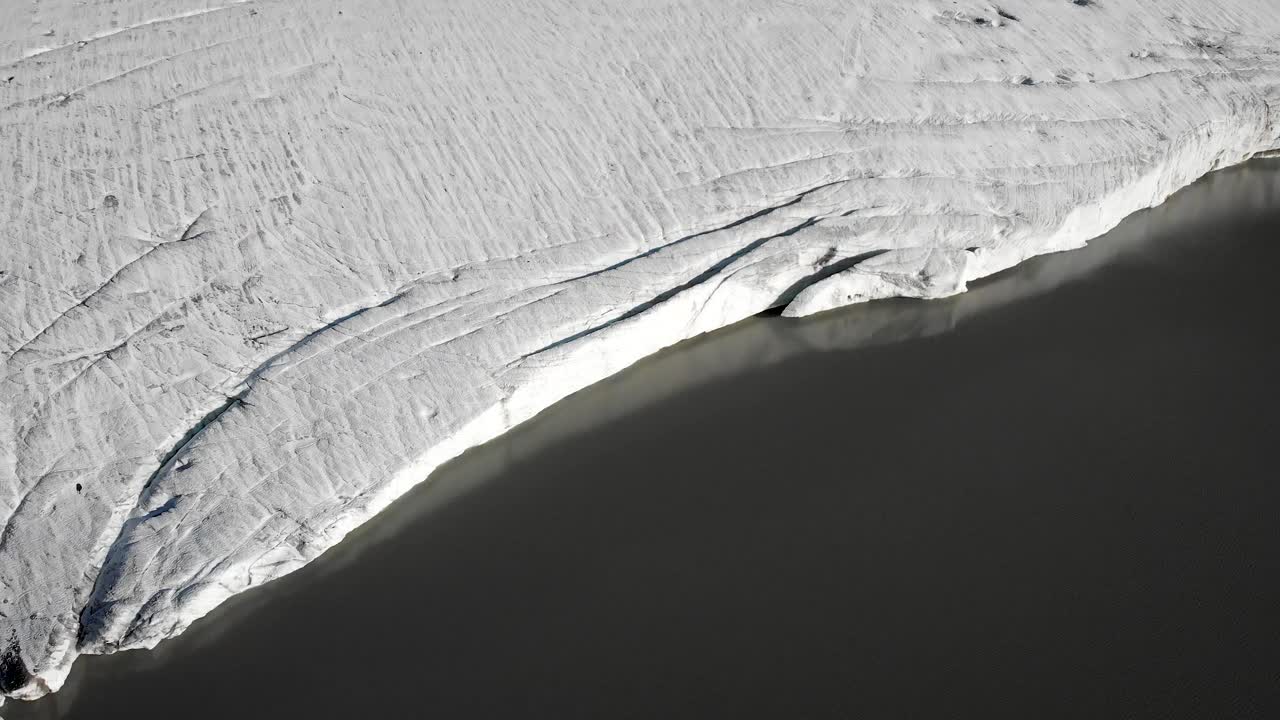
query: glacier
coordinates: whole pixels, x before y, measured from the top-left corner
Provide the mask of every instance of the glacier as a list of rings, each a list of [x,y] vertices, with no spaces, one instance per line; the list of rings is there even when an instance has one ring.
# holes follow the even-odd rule
[[[568,395],[668,346],[775,307],[794,317],[883,297],[942,298],[1035,255],[1077,248],[1210,171],[1280,150],[1280,4],[1270,0],[766,0],[466,1],[145,0],[5,2],[0,18],[0,597],[0,692],[27,700],[59,689],[77,656],[155,646],[232,596],[303,566],[462,451],[491,439]]]

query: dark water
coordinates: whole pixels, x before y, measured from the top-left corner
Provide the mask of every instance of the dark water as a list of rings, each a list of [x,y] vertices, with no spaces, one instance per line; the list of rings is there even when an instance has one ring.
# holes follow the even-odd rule
[[[232,602],[156,652],[81,659],[66,690],[37,704],[5,706],[6,718],[400,718],[1273,717],[1280,713],[1280,381],[1280,335],[1275,322],[1280,254],[1280,164],[1269,161],[1217,174],[1079,252],[1038,259],[947,302],[883,302],[799,321],[764,317],[680,347],[568,400],[500,441],[469,453],[313,566]]]

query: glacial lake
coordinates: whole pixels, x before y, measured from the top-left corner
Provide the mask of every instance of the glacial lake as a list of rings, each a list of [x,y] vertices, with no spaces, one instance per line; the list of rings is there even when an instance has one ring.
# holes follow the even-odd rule
[[[557,405],[507,436],[464,455],[310,567],[230,602],[157,650],[80,660],[64,690],[37,703],[6,703],[0,715],[19,719],[506,718],[1275,717],[1280,711],[1280,333],[1280,161],[1258,161],[1212,175],[1081,250],[1033,260],[948,301],[881,301],[797,321],[765,316],[674,348]]]

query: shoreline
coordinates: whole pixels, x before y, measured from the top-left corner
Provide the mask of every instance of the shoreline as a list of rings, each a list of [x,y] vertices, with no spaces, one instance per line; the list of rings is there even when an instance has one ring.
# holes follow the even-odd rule
[[[501,456],[524,444],[527,452],[577,436],[590,427],[607,423],[694,387],[781,362],[804,352],[842,350],[927,337],[948,331],[984,313],[1073,282],[1122,256],[1144,250],[1161,228],[1187,230],[1188,223],[1198,221],[1206,230],[1231,211],[1214,202],[1197,203],[1187,195],[1205,184],[1222,187],[1237,179],[1228,194],[1248,190],[1265,191],[1241,180],[1257,167],[1274,167],[1274,161],[1257,161],[1211,175],[1171,198],[1165,205],[1133,215],[1112,232],[1082,250],[1036,258],[983,282],[955,298],[924,302],[896,300],[843,309],[804,320],[769,318],[748,320],[726,329],[682,343],[559,402],[499,438],[471,450],[440,468],[433,478],[411,493],[415,498],[429,492],[440,508],[476,487],[461,479],[449,476],[460,465],[481,476],[504,465]],[[394,504],[386,516],[370,523],[292,577],[301,584],[339,571],[359,559],[363,544],[375,544],[395,534],[398,526],[394,514],[409,501]],[[159,664],[171,644],[188,648],[216,640],[220,634],[233,628],[235,615],[271,601],[272,590],[254,590],[197,622],[181,639],[163,642],[152,654]],[[741,360],[739,364],[709,363],[679,367],[679,360],[707,345],[726,346],[741,348],[721,355]],[[656,395],[634,380],[655,369],[673,378],[685,378],[685,384],[663,383],[666,394]],[[610,400],[596,400],[593,406],[615,414],[602,416],[580,411],[602,395]],[[783,348],[772,354],[759,351],[761,347]],[[1106,242],[1114,234],[1119,234],[1121,242]],[[852,336],[846,331],[857,325],[860,331]],[[22,705],[4,708],[10,713]]]

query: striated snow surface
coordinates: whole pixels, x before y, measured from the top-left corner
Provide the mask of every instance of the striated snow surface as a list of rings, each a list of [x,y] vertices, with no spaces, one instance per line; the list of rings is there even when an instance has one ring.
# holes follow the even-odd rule
[[[459,452],[495,436],[572,392],[674,342],[777,306],[794,316],[884,296],[939,297],[1036,254],[1077,247],[1207,172],[1280,147],[1280,4],[1274,0],[838,0],[408,1],[0,0],[0,691],[27,699],[59,688],[77,655],[155,645],[234,594],[301,567]]]

